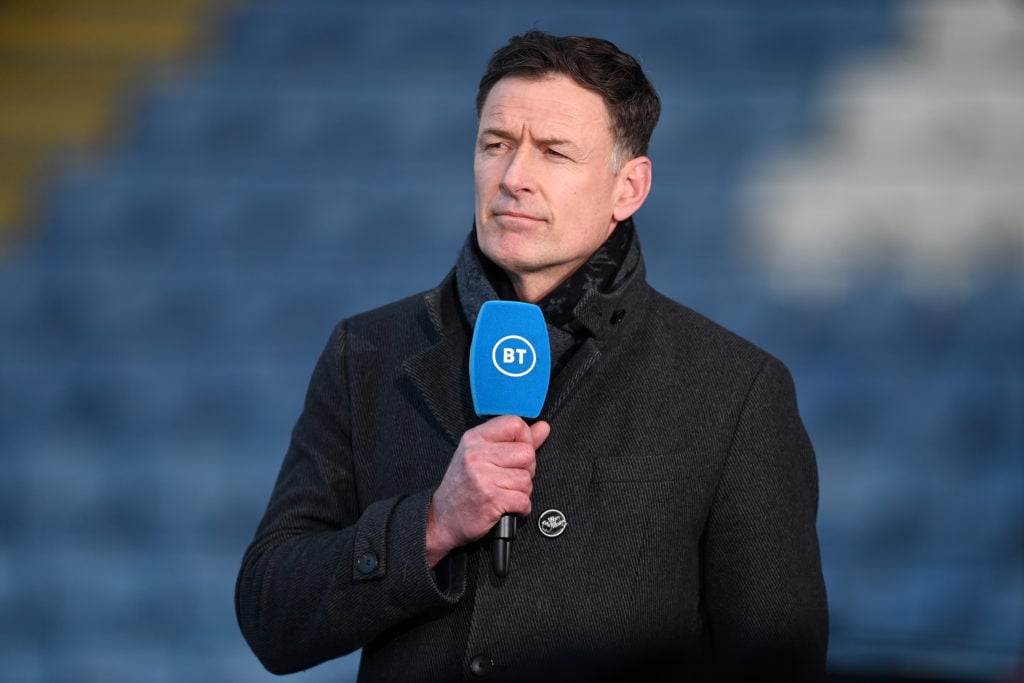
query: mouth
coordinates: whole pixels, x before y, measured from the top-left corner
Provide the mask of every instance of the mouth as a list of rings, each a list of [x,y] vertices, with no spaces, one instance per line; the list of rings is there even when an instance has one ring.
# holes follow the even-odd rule
[[[495,219],[504,222],[541,222],[545,219],[528,213],[517,211],[494,211],[492,214]]]

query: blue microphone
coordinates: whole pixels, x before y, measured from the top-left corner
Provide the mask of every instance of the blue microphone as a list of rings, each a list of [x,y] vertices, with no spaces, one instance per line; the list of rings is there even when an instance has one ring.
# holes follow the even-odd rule
[[[542,310],[534,304],[497,300],[484,303],[478,314],[470,349],[469,376],[475,411],[480,416],[515,415],[533,419],[539,415],[546,399],[550,377],[551,363],[550,343]],[[493,568],[497,576],[502,577],[508,573],[511,541],[515,536],[515,516],[506,513],[491,531]]]

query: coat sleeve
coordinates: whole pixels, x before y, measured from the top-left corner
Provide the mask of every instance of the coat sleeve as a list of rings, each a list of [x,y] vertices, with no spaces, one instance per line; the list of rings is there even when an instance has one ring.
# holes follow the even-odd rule
[[[769,357],[754,379],[743,405],[709,517],[705,540],[705,598],[716,661],[739,679],[750,679],[752,673],[773,680],[819,680],[824,673],[828,636],[828,611],[816,529],[818,482],[814,451],[798,413],[794,386],[788,370],[778,361]]]
[[[440,591],[427,565],[425,545],[426,517],[432,490],[417,491],[361,505],[357,495],[351,439],[351,407],[345,371],[345,323],[336,328],[312,375],[306,399],[264,516],[244,556],[236,584],[235,603],[240,629],[254,652],[267,669],[278,674],[298,671],[356,650],[393,625],[457,602],[464,588],[464,574],[454,570],[448,591]]]

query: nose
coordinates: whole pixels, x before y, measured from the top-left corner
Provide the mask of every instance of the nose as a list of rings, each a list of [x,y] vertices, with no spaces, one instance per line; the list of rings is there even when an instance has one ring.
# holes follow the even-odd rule
[[[501,188],[508,193],[514,195],[526,192],[531,192],[535,189],[536,177],[535,168],[530,149],[521,147],[507,157],[508,161],[501,180]]]

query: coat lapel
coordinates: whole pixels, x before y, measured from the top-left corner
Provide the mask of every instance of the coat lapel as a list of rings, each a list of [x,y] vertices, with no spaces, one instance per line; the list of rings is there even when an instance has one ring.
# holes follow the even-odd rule
[[[423,351],[408,358],[403,364],[403,369],[422,401],[453,444],[457,445],[463,433],[479,421],[473,409],[468,376],[468,337],[462,329],[463,323],[457,311],[451,277],[439,287],[426,295],[427,319],[423,323],[432,338],[432,344]]]
[[[567,398],[571,397],[580,383],[600,356],[598,345],[593,339],[588,339],[583,343],[563,370],[552,381],[546,402],[540,418],[549,421],[553,420]]]

